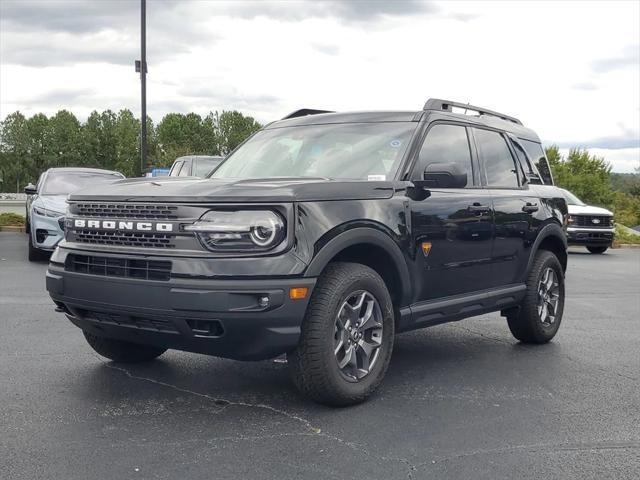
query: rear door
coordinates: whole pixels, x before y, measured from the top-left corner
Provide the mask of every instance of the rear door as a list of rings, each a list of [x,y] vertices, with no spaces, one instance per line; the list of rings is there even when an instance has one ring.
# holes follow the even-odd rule
[[[456,163],[467,175],[467,186],[463,188],[429,188],[430,196],[422,200],[409,200],[412,243],[415,247],[414,278],[418,284],[414,288],[418,302],[471,292],[484,289],[486,279],[490,273],[490,260],[493,231],[490,193],[479,185],[476,158],[471,146],[467,127],[459,124],[435,123],[430,126],[411,175],[411,180],[422,180],[425,168],[431,163]]]
[[[486,278],[487,287],[500,287],[520,282],[520,275],[528,259],[528,248],[534,240],[539,222],[538,215],[542,207],[535,193],[528,188],[523,171],[515,158],[515,153],[504,134],[497,131],[480,128],[473,128],[473,135],[480,159],[482,182],[491,192],[495,226],[495,234],[491,254],[492,264],[491,275]]]

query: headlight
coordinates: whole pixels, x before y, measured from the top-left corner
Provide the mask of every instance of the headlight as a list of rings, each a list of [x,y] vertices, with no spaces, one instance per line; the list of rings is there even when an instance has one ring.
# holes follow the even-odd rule
[[[66,213],[62,212],[59,212],[35,206],[34,205],[33,209],[36,214],[42,216],[50,217],[54,218],[62,216]]]
[[[192,224],[184,227],[184,231],[196,233],[205,247],[213,251],[267,251],[279,245],[284,240],[286,233],[284,221],[277,213],[269,210],[213,211],[204,214],[199,220]]]
[[[575,216],[569,215],[568,214],[567,221],[567,222],[569,225],[575,223],[576,219]]]

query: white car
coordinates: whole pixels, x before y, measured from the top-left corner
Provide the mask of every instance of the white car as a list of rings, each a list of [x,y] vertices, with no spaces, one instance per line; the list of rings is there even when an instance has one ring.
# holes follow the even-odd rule
[[[594,254],[602,254],[610,247],[613,242],[615,234],[615,226],[612,212],[606,209],[599,207],[587,205],[569,191],[562,189],[568,205],[568,222],[567,233],[569,245],[581,245],[586,247],[588,251]]]
[[[37,186],[30,184],[25,187],[25,193],[29,196],[27,202],[27,215],[26,219],[28,238],[28,257],[29,261],[44,259],[47,252],[52,252],[64,236],[64,218],[67,208],[66,199],[69,193],[94,185],[111,182],[126,178],[120,172],[88,168],[50,168],[40,176]]]

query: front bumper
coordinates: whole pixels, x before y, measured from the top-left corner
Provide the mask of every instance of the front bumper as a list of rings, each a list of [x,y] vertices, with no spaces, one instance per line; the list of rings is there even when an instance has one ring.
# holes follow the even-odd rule
[[[107,277],[67,271],[63,264],[51,263],[46,275],[46,287],[57,306],[76,326],[92,334],[126,341],[242,360],[259,360],[274,357],[292,350],[297,345],[301,325],[311,292],[315,284],[316,278],[236,279],[171,278],[167,281]],[[307,287],[310,291],[304,300],[290,300],[288,294],[290,287]],[[268,306],[260,300],[269,298]]]
[[[64,237],[64,232],[60,224],[60,219],[63,217],[48,217],[39,215],[32,211],[30,230],[33,241],[33,245],[39,249],[50,251],[54,250],[58,244]]]
[[[576,227],[567,227],[567,237],[569,245],[582,245],[607,246],[612,244],[615,237],[615,228],[604,228],[596,229]]]

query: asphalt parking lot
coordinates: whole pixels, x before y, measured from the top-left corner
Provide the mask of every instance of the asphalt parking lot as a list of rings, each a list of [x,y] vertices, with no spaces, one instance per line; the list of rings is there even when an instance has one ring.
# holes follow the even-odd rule
[[[0,449],[1,479],[255,479],[558,478],[640,478],[640,250],[614,250],[597,257],[577,248],[570,256],[564,321],[555,340],[546,346],[522,346],[512,338],[503,319],[494,314],[398,336],[389,372],[379,393],[367,403],[353,408],[332,409],[316,405],[299,396],[288,380],[285,364],[274,362],[245,363],[171,351],[153,363],[123,368],[94,355],[78,330],[54,310],[44,288],[45,263],[31,264],[26,261],[26,237],[18,233],[0,233]]]

